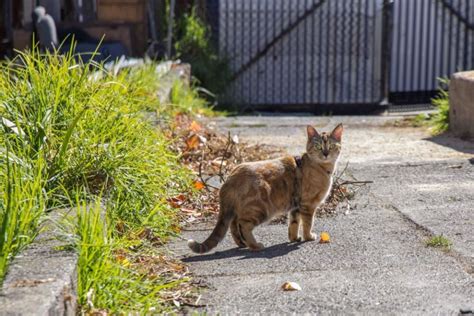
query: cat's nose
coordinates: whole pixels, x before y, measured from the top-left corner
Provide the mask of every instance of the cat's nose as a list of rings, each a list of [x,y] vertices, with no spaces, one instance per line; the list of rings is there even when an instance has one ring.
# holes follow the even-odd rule
[[[329,152],[325,151],[323,151],[323,154],[326,159],[329,154]]]

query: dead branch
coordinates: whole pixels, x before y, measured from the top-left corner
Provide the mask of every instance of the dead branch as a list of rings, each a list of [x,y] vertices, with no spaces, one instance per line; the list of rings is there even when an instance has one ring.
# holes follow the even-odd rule
[[[350,162],[347,162],[343,170],[335,177],[334,182],[338,182],[344,174],[348,167],[349,163]]]
[[[201,158],[198,169],[198,176],[201,181],[204,185],[207,191],[210,192],[212,191],[208,188],[212,188],[217,190],[220,189],[207,183],[207,180],[205,180],[202,174],[202,164],[204,160],[204,151],[202,151]]]
[[[221,182],[225,182],[225,180],[224,176],[222,172],[222,168],[223,166],[224,160],[226,157],[229,149],[232,143],[232,140],[230,134],[230,130],[228,133],[227,143],[225,148],[224,153],[222,157],[219,169],[218,177],[219,176],[221,180]]]
[[[374,181],[345,181],[339,184],[340,186],[345,185],[362,185],[374,183]]]

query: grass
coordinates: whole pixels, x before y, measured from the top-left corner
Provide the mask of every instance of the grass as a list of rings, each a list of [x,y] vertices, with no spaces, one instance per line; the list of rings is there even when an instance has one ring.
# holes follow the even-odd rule
[[[1,167],[0,172],[0,194],[2,197],[0,200],[0,285],[7,271],[7,266],[11,259],[33,240],[38,232],[37,228],[41,217],[45,211],[45,198],[42,189],[44,185],[43,180],[41,176],[43,164],[40,160],[36,164],[30,165],[26,165],[11,153],[7,150],[0,158]]]
[[[448,250],[451,247],[452,243],[450,240],[442,235],[437,235],[432,237],[426,241],[426,244],[428,247],[441,248]]]
[[[114,220],[108,217],[109,213],[103,211],[103,205],[99,199],[93,203],[88,205],[78,200],[76,233],[77,239],[76,246],[79,253],[78,274],[78,281],[77,288],[79,296],[79,303],[85,310],[96,311],[104,309],[111,313],[119,313],[125,311],[140,311],[144,313],[155,311],[169,312],[170,308],[159,296],[160,291],[174,286],[185,279],[169,281],[161,277],[150,278],[147,274],[133,268],[132,264],[120,251],[123,247],[124,241],[117,238],[110,227]]]
[[[418,127],[421,126],[429,126],[430,132],[434,135],[438,135],[445,132],[449,130],[449,94],[447,90],[441,88],[437,96],[431,100],[436,109],[436,113],[424,114],[420,114],[414,117],[411,121],[412,126]],[[440,79],[440,83],[444,86],[449,86],[449,79]]]
[[[449,129],[449,95],[447,91],[443,89],[441,89],[437,97],[432,100],[433,105],[436,107],[437,111],[429,120],[428,123],[431,128],[431,132],[436,135],[445,132]],[[447,79],[444,83],[448,83]]]
[[[157,81],[154,63],[141,68],[125,70],[115,75],[95,64],[79,65],[72,53],[63,56],[34,50],[19,54],[15,60],[0,67],[0,152],[9,154],[1,156],[0,177],[0,281],[4,276],[10,259],[37,236],[40,220],[58,208],[78,206],[77,222],[74,218],[76,236],[73,240],[79,252],[79,300],[84,310],[105,309],[116,312],[139,312],[160,311],[168,309],[160,299],[161,291],[182,281],[171,279],[150,278],[133,265],[125,266],[121,257],[114,255],[117,250],[127,257],[133,257],[162,243],[179,230],[175,210],[165,201],[169,197],[191,189],[191,172],[179,163],[177,155],[170,150],[170,139],[144,119],[145,113],[154,111],[168,120],[178,113],[195,114],[211,114],[204,101],[197,97],[197,92],[184,86],[174,85],[171,104],[160,104],[156,97]],[[71,202],[71,196],[80,197]],[[105,209],[105,214],[100,214],[100,209]]]

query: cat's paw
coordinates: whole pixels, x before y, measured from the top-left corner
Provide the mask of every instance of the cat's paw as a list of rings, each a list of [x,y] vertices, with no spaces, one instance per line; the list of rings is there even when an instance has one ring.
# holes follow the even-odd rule
[[[307,241],[313,241],[317,239],[317,235],[313,233],[309,233],[311,234],[304,236],[304,240]]]
[[[249,249],[252,251],[259,251],[263,249],[264,249],[264,245],[262,243],[258,243],[252,246],[249,246]]]
[[[301,242],[302,240],[302,238],[300,237],[295,237],[291,238],[291,237],[289,238],[290,242]]]

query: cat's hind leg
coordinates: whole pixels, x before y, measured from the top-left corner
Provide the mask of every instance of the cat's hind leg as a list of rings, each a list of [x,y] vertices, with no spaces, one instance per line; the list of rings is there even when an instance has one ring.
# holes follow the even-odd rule
[[[238,219],[237,222],[238,228],[246,245],[248,246],[250,250],[256,251],[260,250],[264,248],[264,246],[262,243],[258,243],[255,238],[252,232],[255,226],[256,226],[252,221],[243,219]]]
[[[288,233],[289,241],[292,242],[297,242],[301,241],[301,238],[297,235],[299,235],[299,229],[301,220],[301,216],[299,210],[293,210],[289,212],[288,225]]]
[[[247,247],[243,240],[238,226],[237,220],[238,219],[234,218],[231,223],[230,228],[232,237],[234,241],[237,245],[238,247],[243,248]]]

